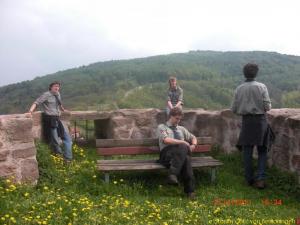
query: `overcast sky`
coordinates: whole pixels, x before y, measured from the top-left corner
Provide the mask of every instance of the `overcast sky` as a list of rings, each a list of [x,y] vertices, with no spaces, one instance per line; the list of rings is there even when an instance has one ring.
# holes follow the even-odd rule
[[[66,69],[101,61],[105,61],[113,59],[124,59],[179,52],[186,52],[190,50],[209,50],[232,51],[258,50],[273,51],[286,54],[300,55],[300,31],[299,27],[300,17],[300,0],[294,0],[187,0],[28,0],[0,0],[0,86],[25,80]]]

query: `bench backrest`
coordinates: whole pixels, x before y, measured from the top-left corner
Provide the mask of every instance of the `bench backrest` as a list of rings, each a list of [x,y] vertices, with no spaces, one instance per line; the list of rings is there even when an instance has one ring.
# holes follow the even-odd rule
[[[145,139],[96,139],[96,143],[97,153],[102,156],[123,155],[129,155],[152,154],[159,154],[158,139],[156,138],[147,138]],[[198,143],[194,151],[195,152],[202,153],[209,152],[211,147],[212,139],[211,137],[197,137]]]

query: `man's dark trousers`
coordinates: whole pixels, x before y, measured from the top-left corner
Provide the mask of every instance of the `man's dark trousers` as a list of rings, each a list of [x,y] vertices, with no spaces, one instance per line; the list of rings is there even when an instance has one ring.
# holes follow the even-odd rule
[[[267,161],[267,148],[264,146],[257,146],[258,156],[258,162],[257,175],[254,179],[253,173],[252,158],[253,150],[254,146],[252,145],[244,145],[243,148],[244,161],[245,177],[246,179],[249,184],[255,180],[265,180],[266,176],[265,169],[266,169]]]
[[[189,146],[188,146],[184,144],[181,144],[177,145],[170,145],[161,150],[159,162],[163,165],[169,169],[169,174],[175,175],[177,176],[181,175],[184,185],[184,191],[185,193],[189,193],[194,192],[195,186],[195,180],[192,167],[191,164],[191,159]]]

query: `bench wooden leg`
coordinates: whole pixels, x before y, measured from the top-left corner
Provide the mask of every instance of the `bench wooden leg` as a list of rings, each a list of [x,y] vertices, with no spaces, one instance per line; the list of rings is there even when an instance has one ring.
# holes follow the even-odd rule
[[[211,170],[211,182],[214,183],[215,183],[216,179],[216,170],[217,168],[216,167],[212,167]]]
[[[109,173],[107,171],[104,175],[104,179],[105,183],[109,183]]]

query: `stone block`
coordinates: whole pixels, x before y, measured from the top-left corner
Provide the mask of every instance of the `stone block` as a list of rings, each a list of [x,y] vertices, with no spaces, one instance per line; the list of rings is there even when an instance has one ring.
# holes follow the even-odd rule
[[[12,157],[15,159],[20,159],[18,158],[24,159],[35,156],[36,154],[36,148],[34,147],[30,147],[32,148],[17,149],[12,151]]]
[[[3,150],[3,148],[0,152],[0,161],[6,161],[7,159],[8,154],[9,156],[9,150]]]
[[[10,142],[20,141],[21,142],[28,142],[28,140],[32,140],[33,138],[32,131],[32,119],[26,118],[12,118],[8,117],[4,123],[3,125],[3,129],[4,131],[7,135]]]
[[[35,182],[37,181],[39,177],[38,164],[36,160],[34,159],[26,159],[21,161],[21,181],[24,182]]]
[[[16,175],[17,165],[12,163],[4,162],[5,163],[0,163],[0,177],[7,177],[14,176]]]

